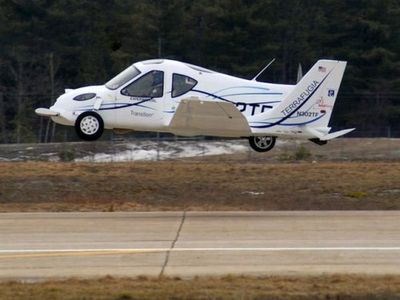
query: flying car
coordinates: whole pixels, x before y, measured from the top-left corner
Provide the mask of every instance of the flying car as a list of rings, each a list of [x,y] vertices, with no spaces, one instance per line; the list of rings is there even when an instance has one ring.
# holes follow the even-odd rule
[[[134,130],[139,131],[166,132],[182,136],[209,136],[247,138],[251,147],[256,151],[263,152],[271,150],[274,146],[277,138],[296,138],[307,139],[320,145],[326,144],[330,140],[351,132],[354,128],[331,133],[329,123],[340,85],[346,66],[346,61],[319,60],[296,85],[274,84],[244,79],[224,74],[183,62],[165,59],[155,59],[135,63],[103,85],[82,87],[77,89],[67,89],[50,108],[39,108],[34,111],[39,115],[49,117],[56,123],[75,127],[78,136],[84,140],[92,141],[101,137],[105,129],[120,131]]]

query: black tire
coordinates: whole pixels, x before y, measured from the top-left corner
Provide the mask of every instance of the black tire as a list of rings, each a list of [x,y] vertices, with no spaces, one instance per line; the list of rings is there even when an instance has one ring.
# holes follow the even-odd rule
[[[80,114],[77,119],[75,123],[75,129],[78,136],[82,139],[88,141],[92,141],[96,140],[102,136],[104,129],[104,121],[98,113],[92,111],[88,111]]]
[[[270,136],[251,136],[253,137],[249,137],[249,143],[252,149],[258,152],[266,152],[271,150],[275,145],[276,141],[276,137]]]

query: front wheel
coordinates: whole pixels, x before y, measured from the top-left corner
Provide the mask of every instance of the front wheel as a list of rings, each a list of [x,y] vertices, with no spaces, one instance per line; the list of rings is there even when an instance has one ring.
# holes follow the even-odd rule
[[[92,141],[96,140],[101,137],[104,130],[104,122],[100,115],[93,111],[84,112],[79,115],[75,123],[75,129],[79,137],[84,140],[88,141]]]
[[[249,137],[249,143],[252,149],[258,152],[265,152],[269,151],[275,146],[276,138],[277,137],[269,136],[251,136],[253,137]]]

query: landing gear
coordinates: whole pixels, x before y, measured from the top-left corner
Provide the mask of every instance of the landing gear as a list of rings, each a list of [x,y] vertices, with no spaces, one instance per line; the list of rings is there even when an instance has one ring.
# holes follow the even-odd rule
[[[270,136],[251,136],[253,137],[249,137],[249,143],[252,149],[258,152],[266,152],[271,150],[274,146],[276,141],[276,137]]]
[[[79,115],[75,123],[75,129],[79,137],[84,140],[88,141],[92,141],[96,140],[101,137],[104,130],[104,121],[98,113],[91,111],[84,112]]]

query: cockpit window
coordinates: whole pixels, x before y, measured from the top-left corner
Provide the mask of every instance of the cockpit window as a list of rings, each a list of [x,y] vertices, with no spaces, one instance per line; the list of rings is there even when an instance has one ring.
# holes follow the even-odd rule
[[[196,87],[197,82],[196,80],[187,76],[178,74],[173,74],[172,87],[172,97],[177,97],[182,95],[193,89],[195,85]]]
[[[134,97],[148,97],[153,98],[162,97],[163,95],[164,72],[155,70],[148,73],[144,75],[123,89],[121,92],[124,95]]]
[[[126,83],[134,78],[141,73],[136,67],[132,66],[130,66],[122,72],[106,83],[105,86],[110,89],[113,90],[117,89]]]

